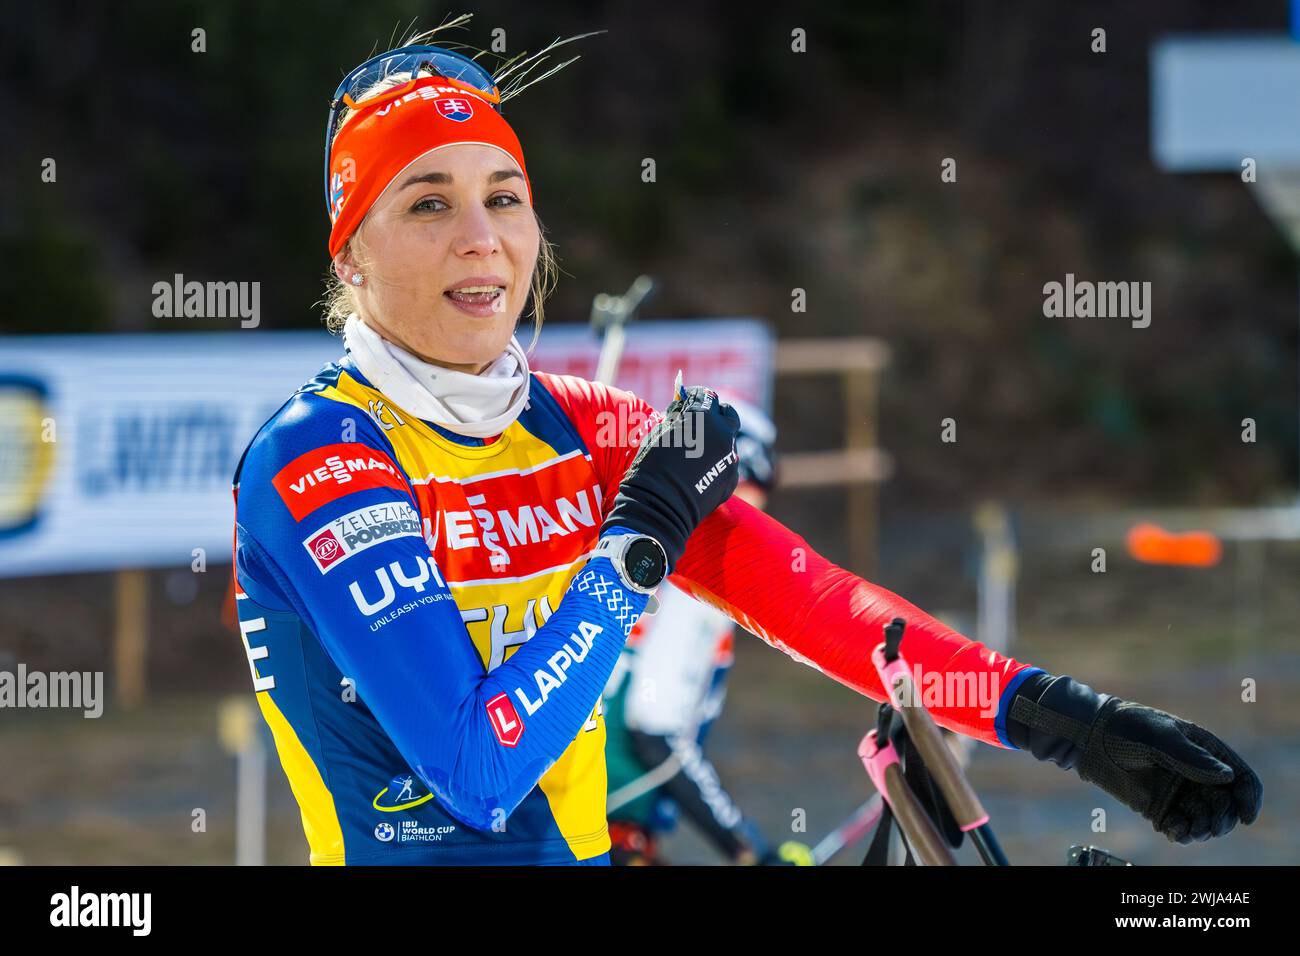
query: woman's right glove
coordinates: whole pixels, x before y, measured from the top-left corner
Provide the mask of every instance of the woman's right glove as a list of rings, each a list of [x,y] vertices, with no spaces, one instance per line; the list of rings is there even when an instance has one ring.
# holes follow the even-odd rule
[[[1204,728],[1166,712],[1096,692],[1069,677],[1038,673],[1026,680],[1013,696],[1007,720],[1008,736],[1016,746],[1030,751],[1037,759],[1054,762],[1104,790],[1141,815],[1170,840],[1182,844],[1223,836],[1239,822],[1248,825],[1256,819],[1262,802],[1263,784],[1245,760],[1226,744]]]
[[[601,534],[618,525],[655,538],[664,548],[670,573],[680,560],[688,539],[700,522],[735,491],[739,473],[735,442],[739,427],[739,416],[731,406],[721,401],[715,391],[703,386],[683,387],[679,370],[675,384],[674,397],[658,423],[645,436],[622,481],[613,506],[602,523]]]

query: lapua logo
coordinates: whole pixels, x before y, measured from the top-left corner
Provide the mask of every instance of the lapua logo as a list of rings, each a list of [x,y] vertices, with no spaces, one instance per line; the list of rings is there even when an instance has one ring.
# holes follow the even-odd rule
[[[359,443],[346,443],[323,446],[297,457],[277,473],[271,482],[296,520],[301,520],[309,514],[343,495],[362,490],[383,487],[406,490],[407,486],[401,472],[384,453]]]
[[[516,746],[523,732],[523,723],[506,693],[502,692],[490,699],[485,706],[496,737],[503,746],[512,748]]]
[[[546,702],[551,693],[566,681],[571,667],[584,661],[603,628],[599,625],[580,620],[577,629],[547,661],[547,666],[534,671],[533,679],[537,689],[537,699],[531,699],[523,687],[515,687],[515,694],[529,716],[535,714]]]

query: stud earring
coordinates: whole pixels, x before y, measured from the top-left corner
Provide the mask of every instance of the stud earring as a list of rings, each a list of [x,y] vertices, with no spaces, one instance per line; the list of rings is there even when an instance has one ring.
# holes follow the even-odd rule
[[[364,278],[359,272],[353,275],[351,281],[352,285],[359,287],[363,284]]]

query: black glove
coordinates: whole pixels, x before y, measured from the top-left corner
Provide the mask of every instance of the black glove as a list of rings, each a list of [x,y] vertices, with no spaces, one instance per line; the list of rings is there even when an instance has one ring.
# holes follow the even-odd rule
[[[1008,737],[1019,747],[1077,773],[1085,781],[1092,782],[1150,821],[1169,840],[1184,844],[1227,834],[1239,821],[1248,825],[1256,819],[1262,802],[1262,782],[1239,755],[1210,732],[1173,714],[1098,693],[1068,677],[1038,674],[1027,679],[1014,695],[1007,719]]]
[[[601,535],[614,526],[623,526],[655,538],[664,548],[670,570],[675,568],[685,550],[686,542],[700,522],[735,491],[739,472],[735,444],[740,418],[733,408],[720,400],[713,390],[703,386],[682,387],[679,371],[674,397],[663,417],[642,440],[640,447],[623,480],[613,506],[601,525]]]

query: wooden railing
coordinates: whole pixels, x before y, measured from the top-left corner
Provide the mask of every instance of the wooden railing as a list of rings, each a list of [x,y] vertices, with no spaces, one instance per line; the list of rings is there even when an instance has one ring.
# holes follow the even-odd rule
[[[841,380],[845,445],[842,449],[782,454],[780,488],[797,489],[844,486],[849,488],[847,522],[849,533],[850,570],[865,576],[874,572],[878,534],[878,485],[890,475],[893,465],[891,457],[878,447],[878,401],[880,373],[888,366],[891,355],[887,344],[869,337],[788,339],[777,342],[776,377],[835,375]]]

